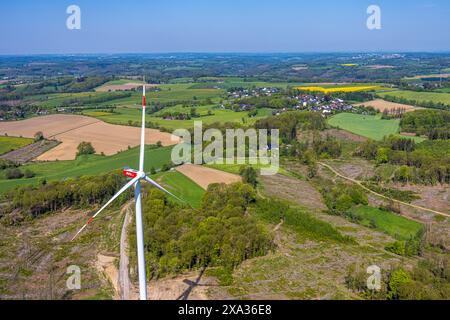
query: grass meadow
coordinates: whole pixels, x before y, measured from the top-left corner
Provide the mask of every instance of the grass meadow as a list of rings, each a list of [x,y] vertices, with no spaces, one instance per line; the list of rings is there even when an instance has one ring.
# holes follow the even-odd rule
[[[333,127],[337,127],[356,134],[362,136],[378,141],[382,140],[384,136],[393,135],[398,135],[400,130],[400,119],[385,120],[381,119],[381,115],[369,116],[371,115],[364,115],[349,113],[340,113],[328,119],[328,123]],[[409,137],[407,138],[413,139],[417,142],[421,142],[425,138],[417,137]]]
[[[367,206],[359,206],[352,209],[351,214],[361,219],[359,223],[368,227],[373,227],[390,235],[399,240],[407,240],[415,236],[423,227],[423,225],[419,223],[395,214],[391,212]]]
[[[424,102],[431,101],[435,103],[439,103],[450,104],[450,93],[442,92],[420,92],[402,90],[392,91],[378,94],[382,97],[390,97],[388,96]]]
[[[0,155],[4,154],[9,152],[23,147],[32,143],[33,143],[33,139],[29,138],[14,137],[4,136],[0,136]]]
[[[185,201],[195,208],[200,207],[202,198],[205,192],[200,186],[190,179],[181,173],[172,169],[171,171],[156,174],[153,178],[156,178],[169,191],[181,199]],[[168,198],[177,202],[179,201],[169,196]]]

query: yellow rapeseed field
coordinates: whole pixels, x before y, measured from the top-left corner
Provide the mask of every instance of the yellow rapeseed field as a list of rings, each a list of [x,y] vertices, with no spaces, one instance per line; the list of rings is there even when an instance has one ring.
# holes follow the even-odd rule
[[[330,87],[330,88],[315,86],[300,86],[302,87],[297,87],[295,88],[299,90],[310,91],[317,91],[325,93],[344,92],[353,92],[362,91],[373,90],[379,88],[378,86],[357,86],[337,87]]]

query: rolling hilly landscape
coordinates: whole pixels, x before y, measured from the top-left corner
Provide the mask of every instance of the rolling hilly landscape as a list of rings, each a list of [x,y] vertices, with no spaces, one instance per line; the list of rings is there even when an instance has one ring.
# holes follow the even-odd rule
[[[386,60],[394,68],[378,69],[379,78],[364,82],[339,80],[362,72],[372,76],[371,59],[337,55],[327,58],[327,73],[336,73],[331,80],[323,76],[322,82],[308,82],[302,72],[321,74],[324,69],[315,67],[315,58],[298,57],[306,66],[293,74],[296,78],[283,81],[280,72],[285,67],[273,62],[274,74],[253,74],[251,67],[260,58],[247,55],[248,73],[245,77],[212,75],[199,77],[196,71],[181,71],[185,62],[176,70],[160,70],[161,77],[147,77],[147,146],[145,150],[145,167],[151,176],[183,201],[178,201],[145,185],[144,190],[144,225],[150,298],[163,299],[189,298],[194,299],[448,299],[449,201],[449,145],[450,93],[445,92],[449,82],[411,76],[408,61],[416,58],[413,53],[400,58]],[[1,238],[1,297],[8,299],[116,299],[137,297],[137,263],[131,193],[126,193],[74,242],[69,241],[82,220],[108,199],[126,179],[121,175],[121,169],[138,166],[138,139],[123,139],[135,135],[141,125],[140,91],[143,81],[128,74],[112,78],[100,72],[94,76],[75,77],[67,76],[44,80],[24,74],[21,69],[4,69],[14,59],[2,58],[3,73],[8,80],[1,84],[2,113],[0,148]],[[181,141],[170,134],[176,129],[193,129],[194,121],[202,121],[204,128],[280,129],[280,169],[275,176],[260,176],[262,164],[236,164],[174,165],[171,160],[172,147]],[[69,264],[82,265],[90,285],[78,291],[66,291],[64,273]],[[365,289],[365,268],[375,264],[384,271],[381,291]],[[69,57],[52,67],[51,73],[73,62]],[[400,275],[407,280],[394,291],[392,281]],[[420,58],[424,65],[434,64],[434,56]],[[343,66],[337,62],[344,58],[359,63]],[[124,272],[130,279],[130,285],[123,284]],[[87,62],[95,68],[95,57]],[[122,259],[130,260],[125,270]],[[29,57],[30,61],[50,58]],[[218,253],[211,246],[222,248]]]
[[[378,1],[252,1],[87,1],[67,2],[20,0],[0,3],[0,230],[0,304],[34,300],[70,301],[65,313],[82,300],[114,300],[99,312],[128,312],[118,300],[154,300],[132,306],[150,307],[141,313],[154,314],[160,307],[165,317],[194,318],[280,317],[281,312],[304,312],[310,303],[316,314],[331,310],[335,317],[339,308],[358,316],[372,309],[392,317],[392,312],[435,311],[438,304],[411,303],[398,306],[394,301],[450,300],[450,24],[450,4],[443,0]],[[340,300],[333,305],[310,300]],[[15,311],[31,310],[13,305]]]

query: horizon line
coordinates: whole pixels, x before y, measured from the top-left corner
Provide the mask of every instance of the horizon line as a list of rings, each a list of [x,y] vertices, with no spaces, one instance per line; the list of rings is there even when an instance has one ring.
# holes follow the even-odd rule
[[[87,53],[78,52],[56,53],[52,52],[46,53],[0,53],[0,56],[4,57],[27,56],[94,56],[131,55],[154,55],[159,54],[163,55],[178,54],[258,54],[262,55],[265,54],[269,55],[292,54],[417,54],[421,53],[438,54],[450,54],[450,50],[419,50],[415,51],[409,50],[391,50],[369,51],[360,50],[338,51],[322,51],[317,51],[164,51],[142,52],[93,52]]]

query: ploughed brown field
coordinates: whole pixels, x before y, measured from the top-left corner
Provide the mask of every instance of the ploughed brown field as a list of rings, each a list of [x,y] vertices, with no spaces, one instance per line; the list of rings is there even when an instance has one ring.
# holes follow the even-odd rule
[[[388,110],[394,110],[400,108],[405,109],[406,112],[410,112],[421,108],[419,108],[409,105],[397,103],[392,102],[380,99],[375,99],[377,100],[374,100],[358,104],[355,106],[364,106],[368,107],[370,106],[382,112],[387,109]]]
[[[97,153],[103,153],[106,155],[113,155],[120,151],[126,150],[130,147],[134,147],[140,144],[140,128],[109,124],[94,118],[76,115],[48,115],[50,116],[38,117],[20,121],[4,122],[0,122],[0,135],[8,134],[10,136],[34,137],[36,132],[41,131],[46,139],[54,139],[62,142],[58,146],[46,152],[36,159],[42,161],[65,160],[72,160],[76,158],[77,148],[80,142],[91,142]],[[165,146],[177,144],[181,139],[168,133],[164,133],[154,129],[146,129],[146,144],[155,144],[159,141]]]
[[[141,85],[143,84],[135,83],[125,83],[127,84],[109,85],[104,85],[99,87],[95,89],[95,91],[100,92],[106,92],[125,91],[135,89],[143,86]],[[156,87],[158,85],[154,84],[148,84],[147,83],[146,88]]]
[[[185,164],[180,166],[176,167],[176,170],[183,174],[195,182],[201,187],[206,190],[210,184],[219,183],[231,184],[237,182],[241,182],[241,177],[237,175],[206,167],[197,165],[189,164]]]
[[[379,69],[392,69],[396,67],[389,65],[368,65],[367,68],[372,69],[378,70]]]

